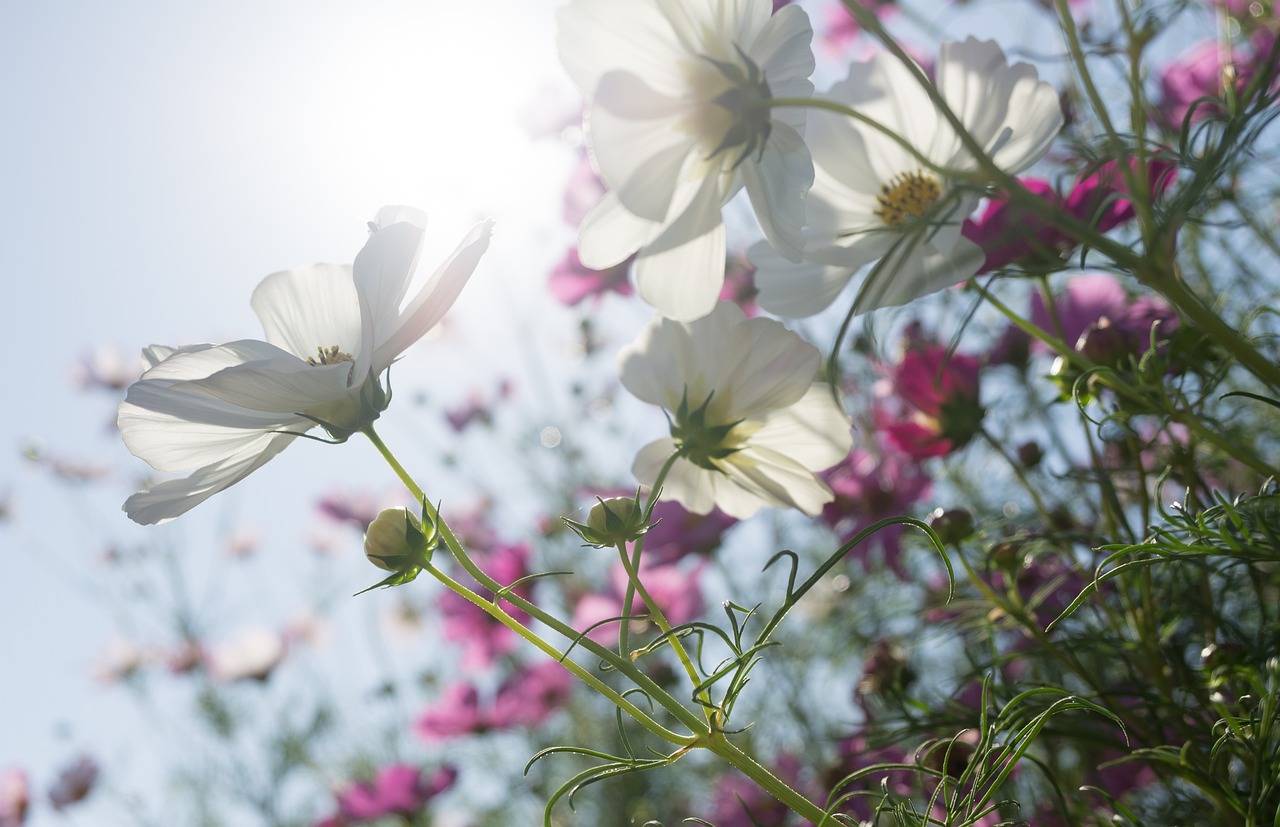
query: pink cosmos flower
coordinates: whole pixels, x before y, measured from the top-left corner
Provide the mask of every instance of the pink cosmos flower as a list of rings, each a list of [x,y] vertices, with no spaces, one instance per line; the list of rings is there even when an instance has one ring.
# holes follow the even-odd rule
[[[673,565],[647,564],[642,560],[640,579],[670,624],[676,626],[694,619],[702,614],[704,608],[698,579],[704,565],[699,564],[691,570]],[[620,563],[610,571],[610,591],[600,594],[588,594],[580,598],[575,608],[572,623],[575,628],[586,631],[590,638],[604,645],[616,645],[618,638],[618,622],[610,620],[622,615],[628,578]],[[634,617],[643,618],[648,611],[639,595],[634,595],[631,612]]]
[[[540,724],[568,702],[573,688],[572,674],[562,664],[552,661],[544,661],[513,674],[500,684],[489,712],[488,723],[490,728],[499,729],[525,727],[532,727]]]
[[[552,295],[563,304],[573,306],[592,296],[597,301],[610,292],[627,297],[634,292],[627,276],[634,257],[629,257],[618,264],[604,270],[592,270],[581,263],[576,247],[569,250],[564,259],[550,272],[549,287]]]
[[[519,641],[515,633],[470,602],[450,591],[445,591],[440,596],[438,605],[443,617],[445,639],[462,642],[464,649],[462,665],[467,668],[485,668],[499,656],[513,651]],[[486,553],[473,554],[476,564],[501,584],[513,583],[528,574],[527,562],[530,554],[529,546],[522,544],[501,544]],[[524,619],[524,613],[508,605],[506,610],[518,619]],[[527,587],[522,587],[516,592],[527,596]]]
[[[536,726],[567,703],[573,688],[572,675],[559,663],[549,661],[522,669],[509,676],[500,684],[490,704],[482,705],[477,689],[470,683],[460,682],[449,685],[443,690],[437,703],[426,709],[413,725],[415,732],[427,742],[444,741],[470,734],[476,734],[494,730]]]
[[[1207,40],[1195,46],[1164,68],[1160,74],[1160,102],[1153,112],[1160,123],[1172,130],[1180,130],[1189,116],[1192,123],[1224,114],[1219,102],[1223,95],[1224,77],[1224,55],[1217,41]],[[1245,65],[1244,55],[1234,51],[1226,56],[1231,65],[1238,67]],[[1247,72],[1238,72],[1236,89],[1242,89],[1247,81]]]
[[[789,810],[759,786],[736,771],[731,770],[720,776],[715,783],[711,814],[707,820],[719,827],[756,827],[760,825],[780,825],[787,822]],[[775,774],[795,786],[802,766],[797,758],[784,753],[776,760]]]
[[[842,545],[867,527],[886,517],[907,515],[931,491],[932,481],[910,456],[897,451],[887,450],[872,452],[862,448],[855,448],[844,462],[827,472],[825,478],[836,498],[824,508],[822,519],[837,532]],[[889,525],[850,551],[850,555],[864,561],[872,551],[879,549],[887,566],[904,581],[912,578],[901,556],[901,539],[907,528],[900,525]]]
[[[30,790],[27,772],[18,768],[9,768],[0,774],[0,827],[21,827],[25,822],[30,802]]]
[[[463,405],[445,411],[445,417],[452,429],[456,432],[461,432],[474,423],[481,423],[487,425],[492,424],[492,411],[496,402],[509,399],[512,394],[512,384],[507,380],[502,380],[499,384],[493,401],[478,392],[473,392]]]
[[[344,827],[393,815],[409,818],[421,812],[432,799],[453,785],[458,773],[454,767],[444,767],[426,778],[418,767],[397,762],[379,769],[371,781],[351,785],[337,795],[338,812],[317,823],[317,827]]]
[[[335,490],[323,496],[316,506],[320,513],[329,518],[338,522],[351,524],[365,532],[383,507],[381,500],[368,492],[355,492]]]
[[[884,432],[890,444],[917,460],[946,455],[964,446],[980,429],[984,410],[979,402],[980,361],[973,356],[956,352],[948,354],[947,347],[925,342],[913,342],[907,348],[900,363],[893,367],[890,378],[893,397],[876,411],[877,427]]]
[[[64,768],[48,792],[48,799],[55,810],[60,810],[72,804],[82,801],[91,793],[99,777],[100,769],[96,761],[87,755],[83,755]]]
[[[990,199],[979,216],[965,221],[961,234],[982,248],[986,258],[978,274],[994,271],[1012,264],[1055,261],[1079,242],[1074,236],[1033,211],[1009,207],[1007,194],[999,194]],[[1126,183],[1114,161],[1108,161],[1080,176],[1064,198],[1047,181],[1033,178],[1019,179],[1030,192],[1054,205],[1076,220],[1089,224],[1100,232],[1107,232],[1129,221],[1134,215],[1133,204],[1127,196]],[[1151,200],[1158,198],[1175,180],[1176,170],[1172,163],[1155,158],[1148,166]]]
[[[714,508],[708,515],[693,514],[674,500],[662,500],[656,504],[651,515],[653,525],[645,536],[644,553],[644,563],[655,565],[673,564],[687,555],[706,555],[718,548],[722,541],[724,533],[739,521]]]
[[[1178,328],[1178,315],[1161,299],[1152,295],[1131,300],[1119,281],[1107,273],[1078,275],[1069,282],[1065,292],[1055,299],[1053,314],[1048,311],[1040,294],[1033,295],[1030,319],[1033,323],[1050,333],[1060,333],[1063,342],[1079,349],[1087,346],[1086,334],[1101,328],[1109,329],[1113,337],[1109,348],[1110,358],[1094,358],[1105,356],[1097,352],[1085,354],[1097,362],[1113,362],[1122,355],[1142,353],[1147,349],[1152,326],[1158,323],[1161,337]],[[1045,353],[1051,349],[1037,339],[1030,346]]]

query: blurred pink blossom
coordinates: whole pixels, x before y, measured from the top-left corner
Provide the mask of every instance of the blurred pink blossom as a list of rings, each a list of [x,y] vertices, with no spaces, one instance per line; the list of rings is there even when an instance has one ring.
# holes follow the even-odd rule
[[[445,411],[445,417],[451,428],[456,432],[461,432],[473,424],[482,423],[487,425],[492,423],[492,411],[498,402],[508,400],[512,394],[512,383],[504,379],[499,384],[493,400],[478,392],[473,392],[465,403]]]
[[[72,371],[73,382],[82,390],[100,390],[112,392],[120,392],[142,376],[142,361],[135,356],[126,357],[117,346],[100,346],[82,358]]]
[[[25,822],[30,802],[30,788],[27,774],[24,770],[14,767],[0,773],[0,827],[21,827]]]
[[[444,688],[437,703],[427,708],[414,723],[414,731],[428,742],[442,741],[466,735],[496,730],[535,726],[566,704],[573,689],[572,676],[564,666],[551,660],[529,667],[525,667],[508,676],[499,686],[490,704],[482,705],[478,690],[469,682],[457,682]]]
[[[428,777],[416,766],[396,762],[379,769],[372,780],[351,785],[337,795],[338,812],[317,823],[316,827],[345,827],[390,816],[399,816],[407,819],[420,813],[432,799],[452,786],[456,780],[457,770],[452,767],[444,767]]]
[[[704,609],[699,579],[703,567],[701,563],[690,569],[674,565],[648,564],[642,560],[639,578],[672,627],[691,621],[701,615]],[[618,562],[610,571],[610,585],[607,592],[583,595],[575,606],[572,625],[603,645],[615,645],[618,639],[618,621],[605,622],[622,616],[628,578],[625,569]],[[640,595],[634,594],[630,614],[642,619],[648,612]]]
[[[324,495],[316,505],[321,514],[333,520],[354,525],[362,531],[366,531],[383,507],[383,499],[366,492],[355,492],[335,490]]]
[[[854,449],[844,462],[827,472],[823,477],[836,497],[824,507],[822,519],[838,533],[841,544],[846,543],[863,530],[883,518],[909,515],[915,505],[930,493],[932,486],[931,479],[910,456],[894,450],[872,451],[860,447]],[[850,556],[865,560],[871,550],[880,549],[886,565],[902,579],[909,580],[912,576],[901,557],[901,539],[907,528],[899,524],[885,527],[850,551]]]
[[[438,607],[443,617],[445,639],[462,643],[464,649],[462,665],[467,668],[484,668],[491,664],[497,656],[513,651],[519,640],[515,633],[480,608],[451,591],[445,591],[439,596]],[[531,549],[526,544],[500,544],[487,553],[473,553],[473,558],[479,567],[501,584],[508,585],[529,574],[527,564]],[[525,613],[507,605],[508,612],[519,619],[526,617]],[[515,591],[527,597],[527,587],[521,587]]]
[[[97,762],[87,755],[82,755],[63,769],[48,792],[48,800],[55,810],[60,810],[72,804],[82,801],[91,793],[98,779],[100,772]]]
[[[718,509],[713,509],[708,515],[698,515],[688,511],[675,500],[660,500],[655,506],[651,514],[651,527],[645,538],[643,557],[644,564],[671,564],[688,555],[706,555],[718,548],[723,539],[724,532],[737,523],[736,519],[725,514]]]
[[[563,260],[552,270],[549,280],[549,288],[553,296],[561,303],[570,306],[578,304],[588,297],[593,297],[598,301],[609,292],[628,297],[634,292],[628,276],[634,256],[628,257],[617,265],[606,270],[593,270],[582,264],[576,248],[570,248]]]
[[[231,640],[211,646],[206,650],[206,662],[211,674],[215,679],[230,682],[248,680],[265,681],[284,658],[286,651],[286,641],[280,633],[263,628],[250,628],[244,630]]]

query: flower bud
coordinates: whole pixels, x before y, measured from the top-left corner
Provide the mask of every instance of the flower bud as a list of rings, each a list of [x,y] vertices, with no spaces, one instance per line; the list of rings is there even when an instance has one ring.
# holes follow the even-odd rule
[[[369,561],[379,568],[392,572],[401,572],[416,566],[421,566],[427,562],[438,541],[434,527],[425,533],[418,518],[406,508],[399,507],[382,510],[370,525],[366,533],[364,547]]]
[[[1133,346],[1128,335],[1124,331],[1112,324],[1110,320],[1104,316],[1086,328],[1076,343],[1076,350],[1095,363],[1102,365],[1114,365],[1133,353]]]
[[[974,522],[972,516],[966,509],[954,509],[946,510],[939,508],[932,513],[930,520],[930,526],[945,544],[957,544],[970,536],[974,533]]]
[[[649,530],[649,515],[640,503],[638,491],[635,498],[625,497],[597,498],[597,503],[589,512],[586,525],[565,519],[565,523],[588,544],[600,548],[617,546],[634,541]]]

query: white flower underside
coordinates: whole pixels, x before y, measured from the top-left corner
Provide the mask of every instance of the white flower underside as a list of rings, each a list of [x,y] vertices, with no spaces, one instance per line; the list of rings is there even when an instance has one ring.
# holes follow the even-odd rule
[[[488,245],[492,223],[478,224],[407,304],[403,304],[421,249],[426,217],[414,209],[388,207],[379,212],[375,231],[351,267],[321,264],[268,276],[255,291],[251,303],[262,323],[267,341],[244,340],[221,345],[199,345],[176,349],[153,345],[143,355],[152,366],[129,390],[117,419],[126,446],[158,471],[193,471],[187,478],[162,482],[129,498],[124,509],[136,521],[146,524],[168,521],[247,476],[321,421],[344,427],[358,425],[363,392],[408,347],[439,321],[456,299]]]
[[[728,438],[736,450],[714,461],[715,471],[682,457],[676,460],[663,484],[663,498],[679,500],[691,512],[706,514],[715,506],[736,518],[746,518],[766,506],[793,507],[814,515],[833,495],[815,473],[844,459],[852,444],[849,417],[835,402],[824,384],[813,382],[821,359],[819,352],[773,319],[745,319],[739,307],[722,301],[712,313],[689,324],[656,318],[635,341],[620,352],[618,362],[622,384],[637,398],[675,412],[685,398],[693,409],[706,402],[706,420],[711,426],[738,423]],[[654,484],[662,466],[680,446],[669,436],[651,443],[639,452],[632,469],[640,483]]]
[[[860,311],[900,304],[965,280],[980,268],[985,254],[961,234],[961,225],[978,204],[977,194],[955,190],[893,139],[852,120],[825,112],[812,115],[807,134],[817,170],[806,209],[808,243],[802,265],[793,265],[764,245],[756,245],[750,255],[757,268],[758,302],[770,311],[789,317],[812,315],[830,305],[860,268],[883,257],[875,282],[863,285],[858,299]],[[937,66],[937,89],[967,130],[1001,170],[1013,176],[1026,170],[1045,153],[1063,124],[1057,92],[1026,63],[1009,66],[998,44],[971,39],[943,44]],[[829,97],[862,112],[908,142],[936,167],[968,173],[979,166],[909,69],[890,55],[882,54],[850,68],[849,76],[831,90]],[[880,214],[882,188],[918,173],[937,183],[940,197],[928,218],[891,227]]]
[[[567,70],[590,101],[588,124],[593,160],[611,190],[581,225],[579,255],[585,265],[598,270],[614,266],[638,251],[635,274],[639,296],[669,317],[690,321],[711,311],[722,288],[726,254],[722,207],[744,185],[767,237],[795,261],[802,247],[803,197],[813,179],[812,161],[804,141],[804,110],[771,109],[767,140],[759,148],[736,147],[717,152],[733,120],[728,110],[713,102],[730,85],[712,59],[749,71],[738,50],[761,72],[773,97],[805,97],[812,93],[811,27],[801,9],[788,6],[771,17],[769,0],[674,2],[667,0],[577,0],[560,12],[559,49]]]

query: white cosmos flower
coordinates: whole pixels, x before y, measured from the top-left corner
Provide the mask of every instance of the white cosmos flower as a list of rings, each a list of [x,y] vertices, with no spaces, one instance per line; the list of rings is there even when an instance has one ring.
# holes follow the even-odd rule
[[[864,284],[858,300],[861,311],[900,304],[972,277],[985,259],[980,247],[961,235],[962,224],[977,205],[980,194],[927,168],[894,139],[861,122],[826,111],[812,113],[807,136],[817,170],[806,206],[808,229],[803,265],[794,266],[763,244],[752,249],[761,306],[788,318],[811,315],[830,305],[860,267],[887,255],[875,284]],[[1013,176],[1024,171],[1044,155],[1064,122],[1057,93],[1025,62],[1010,66],[997,43],[973,39],[943,44],[936,66],[936,89],[996,167]],[[963,174],[979,170],[979,160],[969,152],[909,68],[887,52],[851,67],[848,77],[833,88],[827,97],[861,112],[907,142],[935,166]]]
[[[634,273],[640,297],[668,317],[689,321],[712,311],[722,286],[727,251],[721,208],[744,184],[767,239],[790,260],[800,261],[804,196],[813,180],[813,166],[803,138],[806,109],[769,107],[768,99],[811,96],[812,30],[805,12],[790,5],[771,15],[771,0],[575,0],[559,12],[559,57],[588,100],[587,129],[593,159],[610,191],[580,226],[579,256],[587,267],[606,270],[639,251]]]
[[[178,516],[262,466],[303,433],[321,424],[338,441],[375,420],[390,400],[378,378],[400,354],[436,324],[455,301],[488,246],[492,222],[479,223],[407,304],[404,300],[421,251],[426,215],[408,207],[384,207],[371,224],[371,236],[351,266],[322,264],[268,275],[254,292],[250,303],[263,324],[266,341],[248,340],[174,348],[154,346],[143,352],[149,368],[129,389],[118,415],[118,425],[128,449],[161,472],[193,471],[187,478],[162,482],[127,499],[124,508],[130,518],[145,525],[163,522]]]
[[[662,498],[676,500],[693,513],[706,514],[714,507],[742,520],[766,506],[793,507],[814,516],[834,495],[814,473],[835,465],[848,455],[852,442],[849,416],[837,405],[825,383],[815,381],[821,358],[819,351],[775,320],[759,318],[746,319],[738,305],[721,301],[709,315],[687,323],[656,317],[617,358],[622,384],[639,399],[665,408],[671,422],[671,436],[651,443],[639,452],[632,469],[640,483],[653,486],[666,460],[679,453],[662,485]]]

